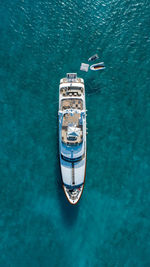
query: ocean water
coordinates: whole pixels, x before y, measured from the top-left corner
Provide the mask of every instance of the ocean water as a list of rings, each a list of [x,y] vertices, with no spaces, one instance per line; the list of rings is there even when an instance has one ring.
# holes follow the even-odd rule
[[[150,2],[146,0],[100,0],[65,1],[55,0],[2,0],[0,6],[0,142],[0,267],[102,267],[150,267],[150,107]],[[60,78],[65,77],[66,72],[75,72],[85,80],[86,92],[88,138],[87,143],[87,167],[86,180],[83,195],[77,206],[71,206],[66,200],[61,185],[58,151],[58,90]],[[87,59],[95,53],[99,53],[100,60],[105,62],[106,67],[105,71],[87,73],[79,71],[81,62],[87,63]]]

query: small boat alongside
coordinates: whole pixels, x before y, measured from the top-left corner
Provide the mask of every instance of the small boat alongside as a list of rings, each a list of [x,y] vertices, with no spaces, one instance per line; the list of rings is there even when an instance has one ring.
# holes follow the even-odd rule
[[[95,54],[89,58],[88,61],[93,61],[99,58],[98,54]]]
[[[99,62],[101,63],[94,64],[90,66],[90,69],[95,71],[105,69],[104,62]]]

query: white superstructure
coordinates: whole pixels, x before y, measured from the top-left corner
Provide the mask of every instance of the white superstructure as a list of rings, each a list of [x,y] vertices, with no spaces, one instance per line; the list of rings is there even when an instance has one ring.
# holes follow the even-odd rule
[[[63,188],[67,198],[71,204],[76,204],[80,198],[83,190],[85,177],[86,167],[86,114],[85,95],[84,80],[81,78],[77,78],[77,73],[68,73],[66,78],[60,79],[59,94],[59,144],[60,162],[63,185]]]

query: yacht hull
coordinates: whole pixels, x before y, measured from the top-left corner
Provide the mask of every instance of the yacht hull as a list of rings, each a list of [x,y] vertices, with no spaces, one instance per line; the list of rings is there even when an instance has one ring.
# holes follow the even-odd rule
[[[59,95],[59,145],[60,163],[62,182],[63,189],[66,197],[70,204],[74,205],[78,203],[82,195],[85,181],[86,169],[86,114],[85,99],[85,95],[84,80],[76,77],[76,78],[70,81],[69,79],[64,78],[60,80]]]

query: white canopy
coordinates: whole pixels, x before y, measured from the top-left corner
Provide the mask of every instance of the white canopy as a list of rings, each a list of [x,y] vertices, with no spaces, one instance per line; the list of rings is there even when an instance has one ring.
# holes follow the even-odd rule
[[[80,135],[80,128],[78,128],[75,126],[68,126],[67,133],[67,137],[76,137]]]

